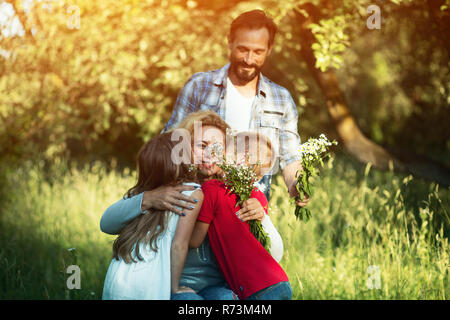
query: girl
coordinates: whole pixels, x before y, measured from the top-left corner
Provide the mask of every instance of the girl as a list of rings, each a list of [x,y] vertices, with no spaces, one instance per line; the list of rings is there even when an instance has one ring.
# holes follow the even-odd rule
[[[185,215],[180,219],[172,212],[153,210],[149,213],[140,215],[134,219],[122,229],[113,246],[113,257],[106,276],[103,292],[103,299],[152,299],[165,300],[170,299],[171,293],[194,292],[189,287],[179,287],[179,281],[188,249],[189,240],[203,199],[203,192],[199,189],[195,191],[183,191],[187,195],[191,195],[197,201],[197,205],[190,210],[185,210]],[[138,157],[138,183],[127,192],[127,197],[130,198],[145,191],[154,189],[163,185],[173,185],[182,182],[196,186],[200,185],[186,182],[195,180],[185,164],[175,165],[171,158],[171,152],[177,142],[171,142],[171,133],[165,133],[151,140],[141,148]]]
[[[203,241],[207,233],[212,250],[229,286],[241,299],[256,300],[267,300],[292,299],[292,290],[286,274],[277,262],[251,233],[248,225],[235,215],[237,199],[235,194],[229,192],[224,183],[216,179],[212,179],[202,183],[202,190],[204,194],[204,199],[190,243],[191,247],[198,247]],[[262,146],[267,148],[269,152],[255,152],[259,155],[266,155],[273,159],[270,143],[266,138],[258,134],[242,133],[250,137],[250,141],[257,141],[257,150]],[[255,188],[251,196],[259,201],[267,213],[268,202],[264,194],[259,190]],[[264,174],[261,169],[257,174],[261,178]],[[259,161],[265,164],[270,164],[274,161]],[[248,157],[242,157],[238,155],[237,159],[244,158],[248,163]],[[266,165],[264,169],[269,171],[271,166]],[[246,147],[247,151],[253,149]],[[252,134],[256,139],[251,139]]]

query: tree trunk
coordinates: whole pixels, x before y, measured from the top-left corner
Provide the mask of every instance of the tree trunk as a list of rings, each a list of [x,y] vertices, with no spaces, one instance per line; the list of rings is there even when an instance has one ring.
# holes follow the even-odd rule
[[[436,182],[446,187],[450,186],[450,169],[444,165],[410,152],[396,152],[395,150],[389,151],[373,142],[364,135],[359,128],[348,106],[343,93],[340,89],[338,80],[335,73],[332,69],[323,72],[315,67],[316,61],[313,51],[311,47],[316,40],[308,26],[311,23],[317,23],[320,18],[319,10],[313,5],[308,3],[301,6],[300,8],[308,13],[308,17],[305,17],[299,9],[294,11],[298,22],[300,35],[301,54],[304,60],[307,64],[308,68],[325,97],[327,109],[334,123],[345,148],[350,154],[363,163],[371,163],[374,167],[385,170],[392,168],[400,172],[407,172],[419,177]]]
[[[316,40],[308,26],[311,23],[315,23],[319,20],[318,11],[314,6],[308,4],[301,7],[301,9],[308,11],[309,17],[306,17],[298,11],[295,12],[299,27],[300,36],[301,54],[314,78],[321,90],[325,98],[328,111],[335,124],[338,133],[346,149],[352,155],[360,161],[364,163],[370,163],[375,167],[382,169],[388,169],[391,163],[396,170],[405,171],[405,166],[391,154],[383,148],[367,138],[360,130],[350,110],[343,94],[339,87],[339,84],[334,70],[330,69],[324,72],[321,71],[315,67],[316,60],[311,46]]]

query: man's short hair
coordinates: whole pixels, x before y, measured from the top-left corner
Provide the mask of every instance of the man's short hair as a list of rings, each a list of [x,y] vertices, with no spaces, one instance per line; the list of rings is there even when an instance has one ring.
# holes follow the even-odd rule
[[[268,30],[269,34],[269,48],[273,44],[276,32],[277,32],[277,27],[273,20],[269,17],[266,14],[263,10],[252,10],[241,14],[231,23],[229,36],[231,41],[233,41],[237,29],[241,28],[258,29],[264,27]]]

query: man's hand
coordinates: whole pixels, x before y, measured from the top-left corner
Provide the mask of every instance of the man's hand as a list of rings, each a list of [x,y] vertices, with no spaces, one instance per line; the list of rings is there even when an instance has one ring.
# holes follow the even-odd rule
[[[236,213],[238,217],[239,218],[244,222],[250,220],[257,220],[262,221],[266,213],[260,202],[256,199],[255,198],[251,198],[247,200],[246,200],[241,207],[241,209]]]
[[[289,189],[289,195],[296,198],[296,204],[301,207],[303,207],[307,205],[310,200],[310,197],[307,195],[306,194],[303,200],[301,200],[299,199],[299,195],[298,191],[296,187],[297,182],[294,182]]]
[[[181,185],[177,186],[162,186],[157,188],[150,191],[145,191],[143,196],[142,203],[142,210],[156,209],[159,210],[168,210],[180,215],[184,216],[183,209],[193,209],[194,205],[197,201],[187,196],[182,194],[182,191],[194,190],[198,189],[194,186]],[[179,210],[176,206],[180,208]]]

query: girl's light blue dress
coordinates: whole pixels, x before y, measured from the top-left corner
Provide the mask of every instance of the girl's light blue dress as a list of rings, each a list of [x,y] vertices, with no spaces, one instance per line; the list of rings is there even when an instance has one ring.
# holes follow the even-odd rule
[[[131,256],[138,262],[125,263],[120,257],[118,261],[113,257],[108,270],[104,284],[102,299],[107,300],[132,300],[136,299],[141,300],[169,300],[171,292],[171,279],[170,275],[171,265],[171,246],[175,233],[179,217],[176,213],[168,212],[167,227],[165,231],[158,237],[157,242],[158,251],[154,252],[148,244],[140,243],[140,255],[143,259],[142,261],[137,259],[134,248]],[[194,191],[183,191],[183,194],[190,196]],[[198,184],[192,183],[183,183],[187,185],[199,186]]]

